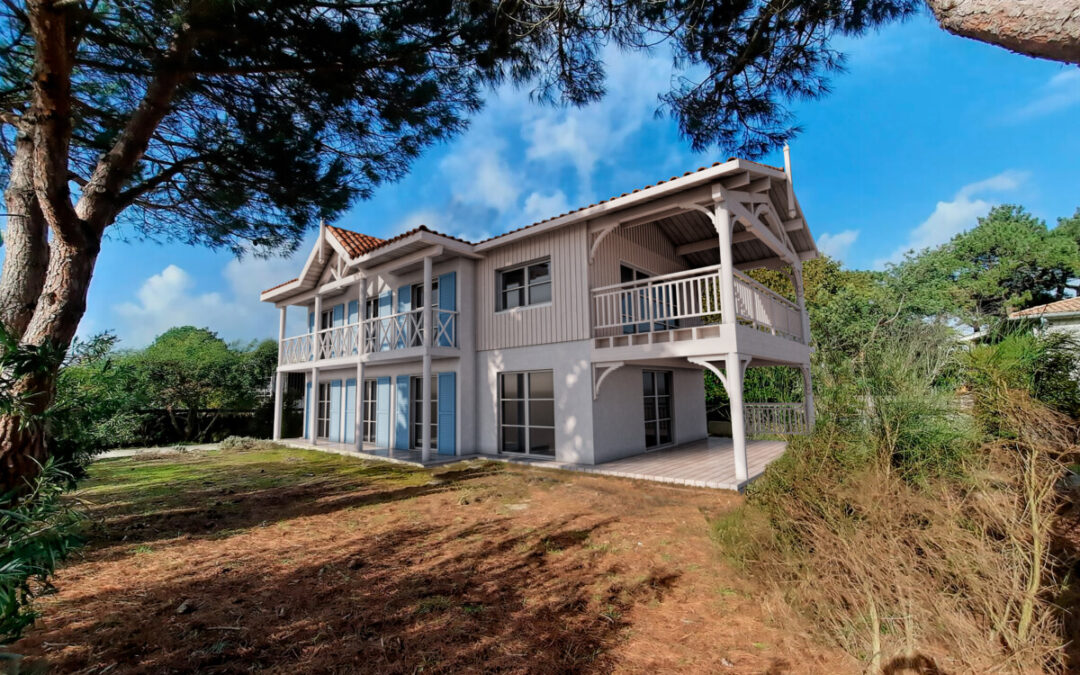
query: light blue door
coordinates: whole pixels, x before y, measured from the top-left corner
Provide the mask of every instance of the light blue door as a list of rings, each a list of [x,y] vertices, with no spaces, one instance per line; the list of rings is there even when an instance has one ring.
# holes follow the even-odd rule
[[[402,450],[409,450],[409,429],[410,375],[398,375],[397,380],[395,403],[395,437],[394,448]]]
[[[353,300],[348,303],[347,312],[347,324],[352,325],[359,323],[359,300]],[[362,333],[357,331],[354,343],[351,347],[350,354],[357,354]]]
[[[456,272],[450,272],[439,277],[438,289],[439,295],[439,310],[456,311]],[[456,321],[452,321],[447,317],[441,317],[436,314],[432,319],[438,327],[445,319],[445,327],[442,332],[436,331],[438,337],[437,346],[450,347],[457,346]]]
[[[342,384],[342,380],[332,380],[329,385],[330,399],[329,430],[328,437],[331,442],[340,442],[341,404]]]
[[[391,400],[391,380],[390,376],[377,377],[376,398],[376,446],[383,448],[390,448],[390,422]]]
[[[441,455],[454,455],[456,451],[456,373],[452,372],[438,373],[437,405],[438,409],[437,431],[438,435],[437,442],[437,452]]]
[[[347,379],[345,382],[344,399],[344,443],[355,443],[356,415],[356,404],[357,384],[356,379]]]

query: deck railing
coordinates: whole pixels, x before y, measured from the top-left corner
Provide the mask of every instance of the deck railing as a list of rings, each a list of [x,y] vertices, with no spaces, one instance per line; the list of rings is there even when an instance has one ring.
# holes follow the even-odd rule
[[[797,305],[742,273],[735,272],[734,291],[737,318],[742,322],[747,323],[760,330],[803,343],[803,328],[802,317]]]
[[[283,340],[281,344],[281,365],[311,362],[314,358],[318,360],[334,359],[358,355],[362,346],[364,354],[423,346],[423,308],[365,320],[361,322],[319,330],[316,334],[305,334]],[[432,345],[439,347],[457,347],[457,311],[432,309],[432,322],[434,326]]]
[[[808,431],[805,406],[801,403],[745,403],[744,408],[745,431],[747,435],[773,434],[780,435],[802,434]]]
[[[715,265],[592,289],[593,337],[608,337],[624,333],[640,333],[662,331],[719,322],[721,313],[721,266]],[[737,271],[734,276],[735,314],[740,323],[795,341],[803,342],[802,317],[796,304]]]

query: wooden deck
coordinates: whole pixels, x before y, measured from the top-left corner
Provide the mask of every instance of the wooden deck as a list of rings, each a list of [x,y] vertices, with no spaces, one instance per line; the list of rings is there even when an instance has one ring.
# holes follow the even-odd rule
[[[430,466],[471,459],[486,459],[527,465],[542,469],[565,470],[697,487],[733,490],[740,490],[746,485],[738,482],[735,475],[732,441],[728,438],[711,437],[699,441],[594,465],[587,465],[503,455],[487,455],[441,456],[433,454],[426,466]],[[359,453],[352,444],[321,442],[313,446],[305,439],[282,439],[281,443],[295,447],[322,450],[355,457],[422,465],[419,451],[389,450],[372,446]],[[788,444],[783,441],[761,440],[747,440],[748,479],[752,480],[761,474],[769,463],[782,455]]]

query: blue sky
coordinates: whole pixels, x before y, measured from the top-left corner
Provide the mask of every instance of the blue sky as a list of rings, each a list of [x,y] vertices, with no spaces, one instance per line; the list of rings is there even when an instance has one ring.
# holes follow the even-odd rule
[[[934,245],[969,227],[995,203],[1017,202],[1051,223],[1080,207],[1080,135],[1074,128],[1080,105],[1080,69],[1021,57],[993,47],[946,35],[926,16],[838,46],[849,54],[848,72],[835,77],[831,96],[795,106],[802,133],[792,144],[794,185],[820,248],[857,268],[881,267],[907,249]],[[609,94],[603,102],[583,109],[560,109],[529,104],[525,91],[497,91],[465,135],[427,152],[404,181],[381,188],[372,200],[358,204],[337,224],[378,236],[391,236],[421,223],[469,239],[479,239],[726,158],[727,151],[693,154],[669,117],[656,117],[658,93],[669,88],[669,60],[609,52]],[[228,254],[177,244],[127,241],[116,233],[103,246],[80,335],[113,329],[128,347],[142,346],[170,325],[205,325],[231,341],[276,336],[276,310],[258,302],[258,291],[295,276],[306,250],[293,260],[234,260]],[[783,164],[779,153],[763,161]]]

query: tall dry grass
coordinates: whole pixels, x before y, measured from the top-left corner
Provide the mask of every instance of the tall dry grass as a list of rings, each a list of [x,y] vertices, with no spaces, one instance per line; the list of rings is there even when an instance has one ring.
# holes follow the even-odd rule
[[[1066,670],[1062,612],[1058,604],[1071,554],[1054,543],[1060,513],[1072,497],[1061,481],[1076,450],[1076,428],[1072,420],[1033,397],[1016,372],[994,361],[989,352],[958,352],[952,342],[908,335],[888,336],[849,370],[824,375],[823,383],[839,388],[828,395],[818,428],[811,437],[799,440],[751,489],[744,509],[715,523],[716,537],[744,568],[773,581],[790,606],[817,625],[819,637],[843,647],[867,672],[1021,672]],[[959,382],[967,383],[970,405],[962,405],[955,392]]]

